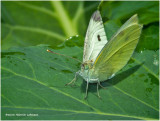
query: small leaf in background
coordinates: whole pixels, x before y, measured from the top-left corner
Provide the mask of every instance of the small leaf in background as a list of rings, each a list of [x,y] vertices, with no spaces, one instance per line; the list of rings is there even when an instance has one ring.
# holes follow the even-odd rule
[[[103,17],[104,16],[110,18],[108,19],[117,20],[123,19],[123,23],[124,22],[128,19],[128,16],[132,16],[134,14],[138,14],[139,16],[140,22],[145,25],[149,24],[150,23],[159,21],[159,16],[158,18],[159,12],[159,2],[157,1],[126,1],[121,2],[121,1],[112,1],[108,2],[103,2],[103,5],[101,7]]]
[[[111,1],[109,2],[103,2],[103,5],[101,5],[101,13],[104,19],[107,18],[108,18],[104,25],[105,25],[105,27],[106,33],[109,39],[118,29],[121,25],[133,15],[137,13],[141,24],[143,24],[143,28],[141,37],[137,46],[136,51],[140,52],[140,51],[145,49],[154,50],[158,50],[159,46],[159,35],[158,37],[159,29],[159,2],[157,1],[118,1],[118,2]]]

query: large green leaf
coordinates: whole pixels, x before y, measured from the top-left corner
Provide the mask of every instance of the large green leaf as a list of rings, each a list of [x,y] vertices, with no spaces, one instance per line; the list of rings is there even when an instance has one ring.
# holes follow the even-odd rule
[[[77,34],[83,35],[86,31],[86,26],[87,28],[88,20],[86,23],[86,17],[90,19],[90,15],[88,16],[84,16],[84,13],[87,13],[93,9],[95,10],[97,5],[98,5],[98,2],[78,2],[70,1],[72,2],[65,1],[67,2],[57,1],[14,1],[10,2],[6,1],[3,1],[2,4],[2,49],[7,49],[14,46],[26,46],[42,44],[49,44],[53,46],[57,45],[61,43],[66,39],[71,36],[73,36]]]
[[[2,49],[7,49],[14,46],[23,46],[9,49],[2,52],[2,71],[1,75],[2,79],[2,93],[1,97],[2,107],[2,119],[53,119],[73,119],[93,119],[110,120],[121,119],[136,119],[151,120],[159,118],[159,76],[158,66],[159,62],[158,31],[158,2],[147,2],[140,1],[125,2],[127,1],[115,2],[111,1],[102,3],[100,8],[102,15],[107,36],[109,39],[114,34],[123,23],[135,13],[138,13],[141,23],[144,24],[140,41],[134,54],[129,62],[122,70],[117,73],[115,77],[101,84],[107,88],[107,90],[100,88],[101,99],[97,98],[96,84],[89,84],[89,94],[87,100],[84,99],[86,84],[80,77],[76,84],[78,86],[70,87],[63,86],[74,78],[75,72],[79,70],[81,64],[75,60],[62,56],[46,52],[46,49],[50,49],[55,52],[67,55],[77,59],[82,60],[84,36],[75,36],[67,39],[68,36],[74,35],[73,33],[83,35],[86,31],[87,24],[93,11],[97,8],[97,2],[32,2],[22,2],[16,1],[12,2],[2,1]],[[62,20],[64,16],[68,19],[68,23],[72,24],[69,28],[65,28],[66,20],[64,24]],[[11,116],[11,114],[38,114],[38,116]],[[55,17],[59,12],[61,10],[64,15],[55,19]],[[22,47],[32,45],[43,44],[49,44],[47,45],[43,45],[27,47]],[[64,39],[68,40],[63,43]]]
[[[83,119],[99,119],[103,120],[106,119],[110,120],[121,119],[121,120],[128,119],[138,119],[149,120],[158,119],[159,115],[159,94],[158,85],[159,87],[158,74],[158,51],[145,50],[141,53],[135,53],[128,64],[120,71],[119,71],[115,77],[101,84],[108,89],[100,89],[100,94],[103,99],[98,99],[96,91],[96,84],[89,84],[89,93],[88,98],[84,100],[86,84],[81,78],[76,82],[76,86],[72,87],[65,87],[64,85],[72,80],[74,77],[75,72],[79,70],[81,64],[75,60],[62,56],[46,52],[46,49],[50,49],[53,51],[73,57],[82,61],[83,48],[80,46],[76,46],[72,44],[68,44],[70,40],[55,49],[43,45],[21,48],[13,48],[7,51],[2,51],[2,119],[46,119]],[[38,114],[38,116],[4,116],[7,114]],[[78,37],[74,37],[74,40],[78,39]]]

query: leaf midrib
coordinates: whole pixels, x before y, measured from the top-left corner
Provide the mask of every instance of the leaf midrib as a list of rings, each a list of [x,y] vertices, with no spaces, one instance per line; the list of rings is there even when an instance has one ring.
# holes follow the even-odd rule
[[[66,36],[67,37],[72,36],[76,34],[78,34],[78,30],[77,29],[72,22],[72,21],[66,11],[64,7],[63,6],[63,5],[61,1],[58,1],[54,2],[56,1],[51,1],[51,4],[53,8],[54,8],[56,13],[59,17],[57,18],[61,24],[62,29],[63,29]]]

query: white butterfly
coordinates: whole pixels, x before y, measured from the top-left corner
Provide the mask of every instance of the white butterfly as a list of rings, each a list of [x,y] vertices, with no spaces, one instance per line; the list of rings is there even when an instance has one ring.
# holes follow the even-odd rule
[[[115,73],[125,66],[132,55],[135,49],[139,39],[141,33],[142,27],[142,25],[138,24],[138,19],[137,15],[132,16],[117,32],[111,39],[108,43],[108,41],[105,32],[101,16],[99,11],[98,10],[93,13],[93,14],[90,21],[86,35],[84,46],[83,58],[83,62],[81,66],[81,70],[77,72],[76,73],[75,78],[69,83],[65,85],[68,85],[72,83],[73,83],[77,80],[77,76],[79,75],[87,82],[86,93],[85,99],[87,96],[88,84],[91,83],[97,83],[97,91],[99,98],[98,86],[104,87],[99,83],[113,77]]]

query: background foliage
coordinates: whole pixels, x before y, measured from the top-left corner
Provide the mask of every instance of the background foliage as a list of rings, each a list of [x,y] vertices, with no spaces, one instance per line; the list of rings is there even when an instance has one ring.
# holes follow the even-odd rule
[[[2,1],[2,29],[2,75],[2,92],[1,96],[2,104],[2,119],[62,119],[60,120],[67,119],[109,119],[113,120],[116,119],[136,119],[151,120],[159,118],[159,73],[158,69],[159,65],[159,43],[158,39],[159,27],[159,3],[150,1],[146,2],[135,1],[133,2],[122,1],[118,2],[109,1],[104,2],[99,5],[99,2],[63,2],[59,1],[55,2],[22,2],[16,1],[12,2]],[[122,24],[134,14],[138,14],[140,21],[140,23],[144,25],[140,40],[135,52],[127,65],[122,70],[117,73],[115,77],[101,84],[108,89],[100,89],[100,94],[103,99],[98,99],[96,92],[96,85],[94,84],[89,85],[89,94],[87,100],[84,100],[85,90],[86,83],[80,79],[76,82],[76,87],[66,87],[63,85],[69,82],[74,78],[74,73],[80,69],[80,63],[78,62],[59,55],[55,55],[46,52],[46,49],[50,49],[55,52],[63,54],[82,60],[84,38],[88,23],[92,13],[96,10],[98,5],[102,15],[107,36],[109,39],[115,33]],[[6,113],[11,114],[21,113],[28,114],[37,114],[40,116],[5,116]]]

